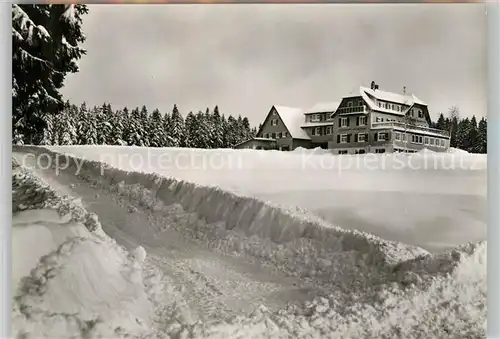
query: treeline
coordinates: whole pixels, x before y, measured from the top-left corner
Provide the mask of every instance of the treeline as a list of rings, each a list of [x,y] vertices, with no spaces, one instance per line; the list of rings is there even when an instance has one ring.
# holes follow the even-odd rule
[[[119,110],[113,110],[110,104],[105,104],[88,109],[85,102],[79,107],[66,102],[61,112],[57,114],[48,114],[43,117],[45,126],[37,137],[35,143],[43,145],[114,145],[156,147],[222,148],[227,148],[256,135],[256,128],[251,128],[248,118],[221,115],[217,106],[212,110],[207,108],[205,112],[189,112],[184,119],[175,104],[171,113],[162,114],[157,108],[150,113],[146,107],[130,109],[126,107]],[[22,134],[14,133],[14,143],[19,144],[27,143]]]
[[[478,123],[475,115],[470,118],[461,119],[458,114],[458,110],[452,108],[450,111],[450,117],[446,117],[441,113],[437,121],[433,126],[435,128],[450,132],[450,146],[456,148],[462,149],[471,153],[480,153],[484,154],[487,153],[487,119],[483,117]]]

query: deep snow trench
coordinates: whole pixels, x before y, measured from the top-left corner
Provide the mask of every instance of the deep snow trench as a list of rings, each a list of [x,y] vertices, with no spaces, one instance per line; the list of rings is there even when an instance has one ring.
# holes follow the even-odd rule
[[[105,176],[98,175],[101,164],[87,162],[79,176],[73,175],[72,168],[55,176],[54,169],[34,169],[34,173],[59,193],[72,196],[71,204],[81,204],[83,210],[96,214],[104,232],[89,231],[88,223],[51,214],[50,210],[29,208],[14,214],[14,262],[18,264],[14,278],[18,290],[14,311],[13,327],[18,334],[37,337],[123,337],[127,334],[137,337],[208,338],[418,338],[427,337],[450,338],[479,338],[485,335],[486,293],[486,242],[460,246],[450,251],[432,255],[420,248],[386,241],[360,232],[342,230],[299,211],[286,211],[260,201],[153,175],[129,173],[108,168]],[[17,148],[16,157],[37,149]],[[128,250],[128,254],[118,246],[109,237]]]

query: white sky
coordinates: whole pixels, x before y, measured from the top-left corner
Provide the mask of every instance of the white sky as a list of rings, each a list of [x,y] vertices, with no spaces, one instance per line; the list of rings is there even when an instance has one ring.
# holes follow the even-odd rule
[[[454,105],[459,106],[462,116],[486,116],[487,35],[485,4],[344,5],[332,4],[286,5],[282,4],[234,5],[90,5],[89,14],[83,18],[88,53],[80,62],[80,73],[68,76],[63,94],[77,105],[86,100],[89,106],[109,101],[114,108],[145,106],[151,111],[158,107],[162,112],[170,111],[176,103],[184,116],[191,110],[196,111],[219,105],[221,113],[247,116],[253,125],[259,125],[273,104],[308,108],[318,102],[336,101],[361,85],[368,86],[374,79],[382,90],[399,92],[403,87],[428,103],[432,117]]]

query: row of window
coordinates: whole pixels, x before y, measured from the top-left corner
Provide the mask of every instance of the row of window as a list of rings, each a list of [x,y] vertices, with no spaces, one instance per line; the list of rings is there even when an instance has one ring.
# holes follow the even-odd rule
[[[404,112],[405,109],[404,106],[396,104],[386,102],[378,101],[378,106],[381,108],[388,109],[399,112]],[[418,116],[418,118],[424,118],[424,114],[422,110],[422,109],[413,107],[410,111],[410,115],[414,117]]]
[[[323,127],[316,127],[312,129],[312,135],[315,136],[328,135],[332,135],[333,133],[333,126],[326,126],[324,135],[323,132]]]
[[[325,121],[326,119],[326,114],[313,114],[311,115],[310,116],[310,122],[318,122]]]
[[[442,148],[446,147],[446,143],[444,139],[429,137],[425,137],[417,135],[411,135],[411,142],[415,144],[423,144],[427,146],[444,147]],[[407,139],[407,134],[396,132],[395,135],[395,139],[396,141],[400,141],[407,142],[408,138]]]
[[[262,136],[265,138],[270,138],[274,139],[287,138],[288,135],[286,131],[284,132],[280,132],[274,133],[276,132],[270,133],[266,133]]]
[[[367,152],[363,149],[356,149],[354,152],[354,154],[364,154]],[[375,149],[375,153],[385,153],[385,148],[378,148],[380,149]],[[343,155],[348,154],[348,150],[338,150],[338,154],[341,155]]]
[[[378,106],[381,108],[388,109],[399,112],[403,112],[404,110],[404,106],[396,104],[380,101],[378,101]]]
[[[358,134],[354,134],[354,142],[359,143],[363,143],[368,141],[368,133],[356,133]],[[351,134],[339,134],[337,138],[337,143],[343,144],[344,143],[350,143],[351,141]],[[385,132],[379,132],[377,133],[376,134],[376,141],[385,141],[389,140],[389,133]]]
[[[367,117],[365,116],[358,116],[356,119],[356,125],[359,126],[366,126],[367,122]],[[340,118],[339,119],[339,127],[349,127],[350,123],[350,119],[347,117],[342,117]]]

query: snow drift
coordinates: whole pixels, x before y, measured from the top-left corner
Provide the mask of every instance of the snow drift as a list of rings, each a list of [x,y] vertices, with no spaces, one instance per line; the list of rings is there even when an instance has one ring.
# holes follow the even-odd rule
[[[12,278],[14,300],[12,325],[14,337],[35,338],[76,337],[116,337],[127,335],[139,337],[148,331],[152,320],[152,308],[143,277],[142,263],[145,256],[144,249],[139,248],[136,253],[128,254],[111,239],[104,234],[96,216],[88,212],[79,204],[68,197],[59,195],[49,187],[13,161],[12,199],[13,203],[13,266]]]
[[[342,336],[350,338],[419,338],[423,336],[446,338],[475,338],[484,336],[486,313],[486,243],[482,242],[464,245],[453,250],[435,256],[420,248],[382,239],[366,233],[341,229],[298,209],[287,210],[256,198],[237,195],[214,187],[206,187],[153,174],[123,171],[99,162],[80,159],[41,148],[24,148],[19,151],[49,154],[52,164],[58,163],[73,173],[79,168],[79,176],[87,181],[126,196],[143,208],[149,208],[164,217],[164,227],[178,225],[180,231],[205,243],[213,249],[236,255],[242,255],[267,265],[272,265],[289,273],[320,281],[331,288],[324,295],[301,308],[290,308],[275,313],[261,308],[248,317],[244,316],[218,324],[185,324],[175,329],[175,333],[195,337],[221,338],[248,337],[257,338],[282,337],[336,338]]]

